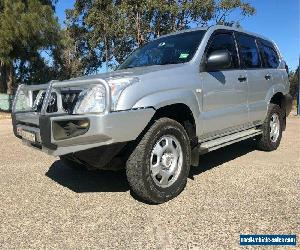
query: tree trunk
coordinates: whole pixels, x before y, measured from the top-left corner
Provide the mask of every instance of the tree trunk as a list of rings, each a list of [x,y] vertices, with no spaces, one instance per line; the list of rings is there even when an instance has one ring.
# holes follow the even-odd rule
[[[108,63],[109,59],[108,56],[109,58],[108,51],[108,43],[106,34],[104,38],[105,48],[105,58],[106,68],[106,72],[108,72]]]
[[[6,76],[6,68],[4,62],[3,63],[0,59],[0,93],[6,93],[7,91]]]
[[[185,6],[187,1],[185,0],[184,0],[181,5],[181,9],[182,8],[180,15],[179,13],[179,16],[177,24],[177,30],[181,30],[187,27],[184,27],[184,23],[186,11],[184,6]]]
[[[136,15],[136,25],[137,39],[138,46],[142,45],[141,44],[140,33],[140,24],[139,20],[140,22],[139,17],[139,12],[137,12]]]
[[[155,33],[155,38],[160,36],[161,26],[161,16],[159,13],[157,20],[158,18],[156,25],[156,33],[155,31],[156,35]]]
[[[7,85],[7,94],[12,95],[13,95],[14,91],[14,71],[13,64],[12,62],[8,65],[6,65]]]

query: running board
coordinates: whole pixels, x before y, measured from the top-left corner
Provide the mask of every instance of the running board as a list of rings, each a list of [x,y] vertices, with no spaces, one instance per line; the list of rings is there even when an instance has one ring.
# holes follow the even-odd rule
[[[258,129],[254,128],[247,130],[228,135],[223,137],[204,142],[200,144],[200,155],[213,151],[220,148],[249,138],[262,134],[262,131]]]

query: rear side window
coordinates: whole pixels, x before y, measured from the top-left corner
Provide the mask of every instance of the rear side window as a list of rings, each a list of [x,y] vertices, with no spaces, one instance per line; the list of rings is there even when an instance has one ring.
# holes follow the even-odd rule
[[[256,43],[255,38],[250,36],[241,34],[237,34],[237,39],[239,44],[240,52],[240,56],[242,63],[242,65],[246,68],[260,68],[261,66],[261,62],[259,52]]]
[[[232,34],[230,33],[223,33],[219,34],[215,34],[212,38],[206,55],[208,56],[213,52],[219,50],[228,50],[230,53],[232,57],[233,64],[231,68],[238,68],[239,66],[237,52],[234,39]]]
[[[260,40],[260,47],[261,53],[264,59],[264,67],[269,68],[277,68],[279,64],[279,57],[272,43],[262,40]]]

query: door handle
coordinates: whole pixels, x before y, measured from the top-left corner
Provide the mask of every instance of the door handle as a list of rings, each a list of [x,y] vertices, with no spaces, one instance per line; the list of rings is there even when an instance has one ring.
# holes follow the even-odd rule
[[[245,76],[239,76],[238,79],[240,82],[245,82],[247,79],[247,77]]]
[[[266,74],[265,77],[266,80],[270,80],[271,79],[271,75],[270,74]]]

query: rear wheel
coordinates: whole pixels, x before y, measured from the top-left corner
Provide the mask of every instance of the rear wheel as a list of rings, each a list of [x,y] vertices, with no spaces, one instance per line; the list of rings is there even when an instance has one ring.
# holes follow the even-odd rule
[[[174,120],[167,118],[161,118],[155,122],[143,137],[134,150],[127,161],[126,168],[127,177],[132,190],[141,198],[152,203],[162,203],[175,197],[183,190],[186,184],[190,166],[191,152],[189,138],[185,130],[181,124]]]
[[[278,105],[270,103],[268,113],[264,123],[262,126],[262,130],[263,134],[258,139],[258,143],[257,145],[260,150],[267,151],[272,151],[278,148],[279,145],[281,140],[282,134],[282,130],[284,123],[284,118],[283,113],[281,109]]]

